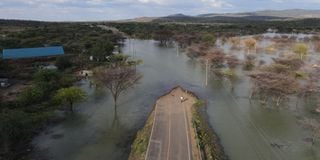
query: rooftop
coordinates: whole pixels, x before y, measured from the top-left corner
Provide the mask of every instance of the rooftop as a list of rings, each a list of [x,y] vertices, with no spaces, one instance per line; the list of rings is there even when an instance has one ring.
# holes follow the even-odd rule
[[[2,58],[5,59],[10,59],[29,58],[39,57],[52,56],[64,55],[64,50],[62,46],[55,46],[51,47],[47,47],[33,48],[29,48],[11,49],[4,49],[3,51]]]

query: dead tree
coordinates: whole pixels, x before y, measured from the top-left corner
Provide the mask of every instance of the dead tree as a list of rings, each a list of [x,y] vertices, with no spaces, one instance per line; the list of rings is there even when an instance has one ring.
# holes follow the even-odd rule
[[[139,81],[142,77],[142,75],[137,72],[134,68],[125,66],[121,66],[123,67],[100,67],[95,70],[94,75],[95,78],[98,84],[105,86],[111,93],[114,101],[114,107],[116,113],[117,111],[117,101],[121,93],[132,87],[139,82]]]

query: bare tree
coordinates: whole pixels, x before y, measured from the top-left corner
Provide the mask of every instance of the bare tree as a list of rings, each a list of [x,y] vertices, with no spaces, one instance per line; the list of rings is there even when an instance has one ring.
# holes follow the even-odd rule
[[[101,67],[97,68],[94,72],[95,78],[98,84],[104,85],[111,92],[114,102],[114,107],[116,113],[117,111],[117,102],[119,95],[136,84],[137,84],[140,79],[141,79],[142,75],[137,72],[134,68],[126,66],[121,66],[123,67]]]
[[[249,75],[254,84],[250,98],[255,95],[260,97],[258,98],[262,99],[265,104],[269,98],[271,98],[276,102],[277,106],[279,106],[282,100],[288,96],[289,95],[297,92],[299,88],[299,83],[294,78],[284,74],[280,74],[269,72],[256,72],[258,73],[253,73]]]

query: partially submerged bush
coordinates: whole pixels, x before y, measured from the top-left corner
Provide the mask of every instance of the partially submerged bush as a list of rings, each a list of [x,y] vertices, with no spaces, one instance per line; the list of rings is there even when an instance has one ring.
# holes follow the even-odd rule
[[[239,48],[239,47],[241,43],[241,39],[238,37],[231,37],[233,38],[229,38],[229,42],[231,43],[233,49]]]
[[[237,57],[233,56],[227,56],[225,57],[226,61],[226,62],[229,68],[236,68],[240,63],[239,59]]]
[[[205,59],[208,59],[211,63],[212,67],[216,68],[220,68],[223,67],[225,60],[225,53],[224,53],[220,50],[217,50],[210,52],[206,55]]]
[[[288,58],[284,58],[272,59],[278,64],[284,65],[289,67],[288,69],[292,71],[294,71],[300,69],[304,64],[304,63],[301,59],[290,57],[286,57]]]
[[[288,66],[281,64],[274,63],[276,64],[272,64],[261,69],[265,71],[274,73],[279,74],[288,74],[290,73],[289,68]]]
[[[266,52],[271,54],[272,52],[272,54],[276,52],[276,48],[275,44],[273,44],[269,45],[266,49],[265,48]]]
[[[255,61],[256,61],[254,56],[246,56],[246,59],[243,64],[243,69],[248,71],[251,70],[255,67]]]
[[[252,38],[248,38],[244,40],[244,43],[246,47],[248,49],[248,53],[251,49],[252,50],[257,48],[257,43],[256,39]]]
[[[301,61],[308,53],[309,49],[307,44],[302,43],[298,43],[294,45],[293,51],[297,54],[299,54]]]
[[[252,80],[253,80],[254,84],[253,90],[252,91],[251,96],[257,96],[265,102],[270,98],[271,98],[279,105],[282,100],[286,98],[289,95],[297,92],[299,88],[299,83],[292,77],[288,75],[279,74],[270,72],[256,72],[258,73],[253,73],[249,75]]]

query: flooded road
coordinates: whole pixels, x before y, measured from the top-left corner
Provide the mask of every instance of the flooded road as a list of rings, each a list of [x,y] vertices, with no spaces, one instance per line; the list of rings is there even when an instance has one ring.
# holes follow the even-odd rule
[[[312,145],[304,140],[308,133],[298,122],[301,114],[308,114],[303,112],[305,107],[301,104],[287,104],[294,107],[287,107],[273,108],[261,106],[259,102],[249,101],[248,97],[251,83],[244,72],[239,72],[240,80],[236,82],[233,93],[228,84],[213,76],[209,76],[209,85],[205,87],[205,71],[200,63],[187,57],[184,53],[179,53],[176,47],[168,48],[159,47],[156,41],[148,40],[127,40],[122,52],[130,55],[134,58],[143,60],[143,64],[136,69],[144,75],[140,83],[119,97],[118,116],[114,116],[113,100],[107,90],[94,90],[86,80],[78,84],[89,93],[89,100],[76,108],[76,114],[70,116],[62,123],[48,129],[34,139],[33,143],[42,154],[50,159],[57,160],[118,160],[127,159],[130,151],[130,145],[138,129],[142,127],[155,102],[158,97],[175,86],[180,85],[184,88],[191,90],[207,101],[207,108],[208,120],[219,136],[226,153],[231,160],[315,160],[320,159],[320,145]]]

